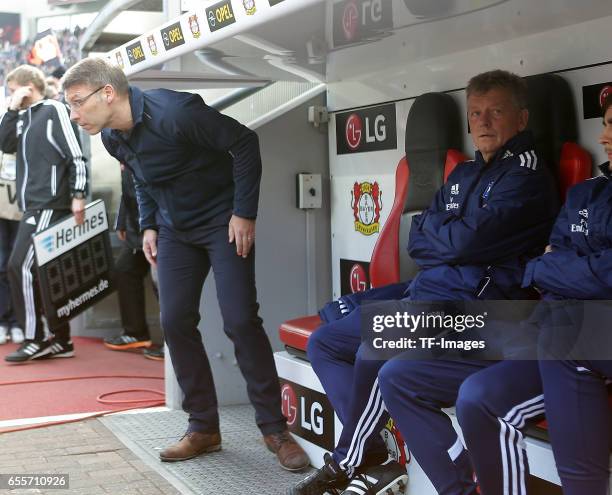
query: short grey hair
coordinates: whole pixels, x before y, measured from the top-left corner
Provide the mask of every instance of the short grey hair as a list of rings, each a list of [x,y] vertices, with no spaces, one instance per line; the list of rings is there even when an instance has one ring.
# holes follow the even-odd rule
[[[67,70],[61,81],[64,91],[75,85],[87,85],[91,87],[101,87],[107,85],[111,85],[119,95],[127,95],[129,87],[127,77],[121,68],[112,64],[103,58],[89,57],[80,61]]]
[[[466,94],[468,98],[474,94],[484,94],[494,89],[501,88],[509,91],[515,104],[521,109],[526,109],[528,105],[528,89],[526,81],[516,74],[508,71],[498,69],[479,74],[471,78],[466,89]]]

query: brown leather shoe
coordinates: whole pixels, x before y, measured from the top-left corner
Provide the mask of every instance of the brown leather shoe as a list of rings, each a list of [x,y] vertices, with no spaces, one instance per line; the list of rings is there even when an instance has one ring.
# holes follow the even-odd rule
[[[204,453],[208,453],[221,450],[221,437],[220,433],[204,433],[192,431],[187,433],[181,438],[179,442],[161,451],[159,455],[162,462],[173,462],[187,460],[195,457]]]
[[[286,431],[265,435],[263,438],[266,445],[269,450],[277,455],[281,467],[289,471],[299,471],[305,469],[310,463],[308,456],[291,435],[287,429]]]

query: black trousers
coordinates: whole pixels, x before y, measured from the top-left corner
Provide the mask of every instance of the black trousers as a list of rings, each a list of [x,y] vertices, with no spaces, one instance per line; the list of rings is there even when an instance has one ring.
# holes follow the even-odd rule
[[[115,262],[115,278],[118,294],[120,313],[122,324],[125,334],[141,339],[149,339],[150,335],[146,320],[145,291],[144,280],[150,269],[150,265],[146,259],[142,250],[133,249],[127,246],[123,246]],[[154,283],[154,290],[157,296],[157,289]]]
[[[52,223],[70,214],[70,211],[56,210],[27,211],[20,222],[12,253],[9,259],[8,270],[11,293],[15,315],[18,324],[24,331],[26,339],[43,340],[49,338],[41,318],[42,314],[42,308],[38,282],[36,278],[34,249],[31,237],[33,233],[44,230]],[[68,322],[50,330],[58,340],[67,341],[70,337],[70,328]]]
[[[19,222],[0,218],[0,325],[12,326],[16,324],[11,297],[10,288],[7,270],[8,266],[8,261],[11,254],[19,226]]]
[[[182,408],[189,413],[189,430],[209,432],[219,431],[219,420],[214,382],[209,362],[198,327],[200,319],[199,306],[204,282],[212,266],[215,278],[218,300],[224,324],[224,331],[234,344],[237,362],[246,381],[248,396],[256,411],[256,423],[264,435],[281,431],[286,428],[286,418],[282,415],[279,380],[276,371],[271,347],[259,316],[255,283],[254,250],[245,258],[237,256],[235,245],[228,242],[228,227],[226,218],[224,223],[204,226],[187,232],[181,232],[162,226],[158,237],[158,271],[162,325],[176,375],[180,386],[185,395]],[[206,332],[215,331],[207,327]]]

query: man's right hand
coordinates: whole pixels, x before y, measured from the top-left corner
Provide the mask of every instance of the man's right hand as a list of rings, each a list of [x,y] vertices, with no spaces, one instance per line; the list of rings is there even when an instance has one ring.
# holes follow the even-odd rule
[[[22,109],[24,99],[32,96],[32,89],[28,86],[21,86],[14,91],[10,98],[9,109],[15,111]]]
[[[126,238],[127,238],[127,234],[126,230],[122,230],[120,229],[116,231],[117,236],[120,241],[125,242]]]
[[[143,234],[143,251],[148,262],[153,266],[157,266],[157,238],[158,234],[156,230],[150,229],[146,229]]]

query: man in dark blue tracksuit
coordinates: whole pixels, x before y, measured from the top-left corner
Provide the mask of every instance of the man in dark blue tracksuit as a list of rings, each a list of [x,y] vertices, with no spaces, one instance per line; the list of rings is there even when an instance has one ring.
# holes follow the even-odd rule
[[[410,300],[527,299],[530,294],[520,288],[524,263],[545,245],[558,208],[557,191],[544,163],[535,152],[532,134],[525,130],[528,118],[525,83],[518,76],[502,71],[494,71],[474,77],[468,87],[468,114],[473,139],[477,149],[476,160],[458,165],[427,211],[414,219],[410,234],[409,253],[422,269],[409,285],[408,294]],[[338,444],[324,466],[294,489],[293,494],[322,494],[329,485],[347,495],[368,494],[386,493],[388,486],[397,494],[400,472],[392,463],[379,465],[386,457],[386,450],[378,434],[389,414],[394,418],[409,448],[438,491],[443,494],[475,494],[469,459],[447,416],[441,409],[454,404],[460,384],[468,376],[486,367],[488,362],[463,361],[412,361],[396,358],[387,362],[362,359],[360,343],[360,313],[358,309],[344,318],[320,328],[310,339],[308,352],[311,362],[343,424],[343,430]]]
[[[457,405],[457,414],[480,482],[482,495],[527,494],[526,477],[529,472],[521,431],[526,419],[542,413],[545,407],[551,441],[564,493],[568,495],[604,495],[608,493],[609,481],[610,419],[606,379],[612,376],[612,361],[560,361],[545,358],[538,363],[534,361],[511,361],[497,364],[469,378],[462,387]],[[524,286],[534,285],[541,291],[545,300],[573,299],[596,300],[612,300],[612,187],[610,162],[600,165],[601,175],[571,188],[554,227],[547,252],[527,265],[524,277]],[[540,325],[545,340],[548,332],[553,332],[545,350],[554,357],[557,348],[561,349],[559,327],[554,321],[572,321],[573,311],[553,304]],[[604,104],[604,132],[599,140],[612,160],[612,97]]]
[[[91,135],[102,131],[103,143],[111,154],[130,169],[134,176],[143,238],[143,249],[149,262],[158,266],[161,321],[177,379],[185,395],[183,407],[190,414],[187,432],[179,442],[159,453],[162,461],[181,461],[221,448],[216,394],[209,362],[198,330],[200,297],[205,279],[212,267],[225,331],[234,344],[237,362],[247,382],[247,391],[256,413],[256,420],[268,449],[276,453],[282,466],[290,470],[300,470],[308,464],[308,458],[287,431],[286,420],[281,411],[279,380],[274,365],[271,347],[259,316],[256,296],[253,249],[261,172],[261,163],[257,135],[243,125],[207,106],[200,96],[161,89],[144,92],[129,86],[122,70],[101,59],[87,58],[74,65],[63,78],[65,97],[71,109],[71,117]]]

